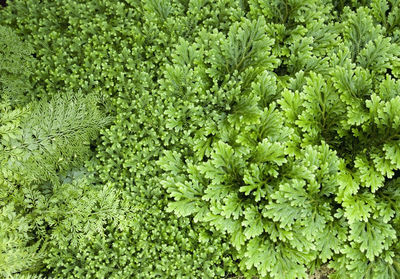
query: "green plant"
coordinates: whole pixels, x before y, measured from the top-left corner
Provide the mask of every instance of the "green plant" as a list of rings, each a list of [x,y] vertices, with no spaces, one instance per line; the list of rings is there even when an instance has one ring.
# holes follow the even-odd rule
[[[37,100],[28,104],[20,102],[15,108],[3,101],[1,123],[2,193],[0,234],[8,241],[0,243],[7,256],[1,264],[4,276],[43,276],[63,278],[306,278],[321,268],[331,267],[330,278],[399,278],[399,245],[397,241],[399,229],[400,119],[400,47],[399,0],[350,1],[306,0],[226,0],[210,1],[200,0],[50,1],[16,0],[0,12],[0,23],[10,26],[31,45],[34,57],[29,77],[33,90],[28,95]],[[9,260],[16,255],[26,260],[10,269]],[[112,117],[110,121],[100,112],[100,108]],[[39,125],[44,118],[46,126]]]
[[[22,84],[30,84],[21,61],[28,60],[29,54],[19,41],[17,35],[10,29],[1,27],[0,31],[7,30],[8,39],[1,41],[8,44],[5,49],[12,55],[6,58],[2,57],[1,63],[5,68],[4,83],[0,90],[4,98],[0,104],[0,225],[0,276],[4,278],[12,278],[32,275],[41,269],[50,236],[48,231],[53,227],[61,228],[60,220],[68,217],[66,209],[58,211],[53,204],[63,198],[69,204],[74,201],[67,199],[68,194],[75,193],[75,198],[84,198],[87,193],[73,189],[63,189],[68,185],[59,178],[72,168],[80,166],[89,157],[90,149],[89,142],[96,137],[98,130],[106,125],[109,121],[97,107],[97,98],[93,95],[87,95],[66,93],[47,100],[34,101],[27,104],[19,98],[30,86],[21,87]],[[85,204],[92,211],[96,208],[90,204]],[[67,229],[74,231],[76,227],[69,225]],[[101,201],[102,195],[94,203]],[[100,215],[96,215],[96,220],[100,220]],[[103,209],[103,203],[97,207]],[[107,198],[112,201],[112,195]],[[80,211],[83,207],[75,209]]]
[[[31,55],[33,51],[32,47],[27,43],[22,41],[15,33],[12,28],[0,25],[0,94],[1,100],[10,102],[10,105],[15,105],[29,101],[29,96],[30,86],[29,77],[31,73],[32,56]]]

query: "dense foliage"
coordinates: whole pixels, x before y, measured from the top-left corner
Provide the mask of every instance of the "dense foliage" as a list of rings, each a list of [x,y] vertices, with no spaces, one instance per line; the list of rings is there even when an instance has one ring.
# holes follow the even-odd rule
[[[326,265],[330,268],[330,278],[400,278],[400,215],[400,1],[396,0],[237,0],[199,0],[51,1],[13,0],[0,13],[0,277],[13,278],[306,278]]]

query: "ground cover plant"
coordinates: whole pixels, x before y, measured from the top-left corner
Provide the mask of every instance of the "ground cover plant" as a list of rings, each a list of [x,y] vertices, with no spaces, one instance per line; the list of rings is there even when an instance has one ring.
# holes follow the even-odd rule
[[[195,0],[53,1],[13,0],[0,10],[0,278],[314,278],[323,273],[330,278],[400,279],[400,216],[400,0],[347,1],[321,0]]]

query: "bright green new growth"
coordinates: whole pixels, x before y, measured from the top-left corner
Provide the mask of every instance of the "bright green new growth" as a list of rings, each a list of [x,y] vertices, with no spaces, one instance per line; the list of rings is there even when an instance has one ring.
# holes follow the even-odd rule
[[[10,57],[34,66],[21,74],[23,85],[28,77],[34,89],[26,95],[39,100],[26,105],[27,100],[15,101],[9,93],[2,103],[0,122],[1,147],[0,248],[0,277],[35,276],[67,278],[305,278],[327,264],[332,270],[330,278],[392,279],[400,277],[400,246],[398,242],[400,193],[400,2],[396,0],[274,0],[206,1],[202,0],[48,1],[16,0],[0,12],[0,23],[14,27],[32,47],[19,47],[21,53]],[[111,116],[110,120],[101,113],[98,104]],[[15,79],[7,69],[4,78]],[[14,96],[25,96],[24,89]]]

